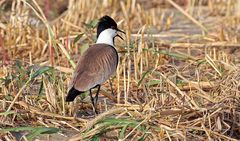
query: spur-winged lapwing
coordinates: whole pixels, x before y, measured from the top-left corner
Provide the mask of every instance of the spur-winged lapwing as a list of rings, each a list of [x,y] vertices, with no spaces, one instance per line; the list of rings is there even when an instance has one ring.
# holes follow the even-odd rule
[[[118,29],[116,22],[109,16],[103,16],[99,21],[97,28],[97,39],[96,43],[90,46],[80,57],[71,82],[70,89],[66,98],[68,102],[72,101],[79,95],[84,92],[89,90],[91,99],[95,113],[97,113],[97,108],[96,108],[98,97],[99,91],[101,86],[111,75],[115,73],[118,63],[118,55],[114,45],[114,41],[115,37],[119,37],[123,39],[120,35],[116,34],[119,32],[126,33]],[[92,93],[92,88],[97,88],[96,96],[95,97],[95,102]]]

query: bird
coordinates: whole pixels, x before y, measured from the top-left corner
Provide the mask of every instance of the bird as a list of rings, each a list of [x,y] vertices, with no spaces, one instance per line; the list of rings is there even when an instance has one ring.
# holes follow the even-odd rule
[[[117,26],[117,24],[110,16],[106,15],[99,19],[97,27],[97,38],[96,43],[92,45],[81,55],[79,59],[71,81],[68,93],[66,97],[66,101],[69,102],[73,101],[79,95],[89,90],[89,93],[93,107],[94,112],[98,115],[97,109],[97,105],[98,95],[102,84],[112,76],[116,71],[118,64],[118,54],[115,48],[115,44],[114,41],[116,36],[124,40],[118,33],[127,34],[121,30]],[[96,96],[93,98],[92,94],[92,90],[97,88]]]

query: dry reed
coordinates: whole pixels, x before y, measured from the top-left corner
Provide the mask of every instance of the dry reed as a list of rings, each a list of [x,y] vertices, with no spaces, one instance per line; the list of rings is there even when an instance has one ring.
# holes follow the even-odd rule
[[[31,140],[40,134],[47,133],[59,133],[49,139],[90,140],[108,139],[115,140],[197,140],[240,140],[240,87],[239,67],[240,62],[239,51],[240,44],[239,23],[239,2],[234,0],[213,0],[209,1],[203,0],[157,0],[149,1],[143,0],[139,1],[95,0],[69,0],[68,5],[62,0],[56,2],[46,0],[47,4],[39,0],[28,1],[24,0],[13,0],[9,1],[3,0],[0,4],[0,56],[1,60],[0,77],[0,102],[1,106],[0,111],[0,138],[6,140],[16,140],[16,133],[24,140]],[[88,95],[83,95],[72,104],[67,103],[63,100],[67,92],[69,82],[78,56],[95,41],[95,28],[97,19],[104,15],[110,15],[119,22],[120,28],[125,30],[127,34],[124,42],[118,40],[116,44],[120,59],[116,75],[113,79],[114,96],[107,81],[104,85],[100,96],[98,108],[102,112],[96,116],[91,113],[92,109]],[[68,137],[67,130],[76,134]],[[54,7],[57,12],[50,14]]]

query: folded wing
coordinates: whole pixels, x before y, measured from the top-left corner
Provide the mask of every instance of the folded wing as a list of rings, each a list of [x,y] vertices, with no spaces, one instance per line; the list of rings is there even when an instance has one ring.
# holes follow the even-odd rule
[[[86,91],[96,86],[96,85],[104,83],[111,75],[115,73],[117,67],[118,59],[118,55],[114,47],[111,46],[106,44],[96,44],[89,47],[84,54],[80,57],[78,62],[77,67],[74,73],[72,82],[71,87],[73,87],[79,91]]]

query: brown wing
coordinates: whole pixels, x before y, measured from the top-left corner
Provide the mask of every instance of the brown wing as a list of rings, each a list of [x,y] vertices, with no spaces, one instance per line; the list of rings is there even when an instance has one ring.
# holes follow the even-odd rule
[[[71,87],[72,86],[79,91],[86,91],[96,86],[96,85],[104,83],[116,70],[118,61],[118,56],[116,51],[115,48],[109,45],[105,44],[94,44],[86,50],[84,54],[80,57],[75,71],[73,77],[72,83]]]

